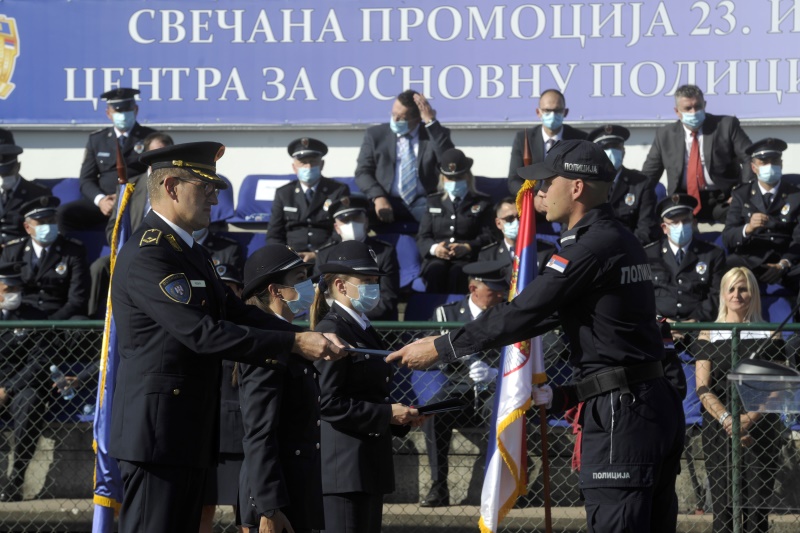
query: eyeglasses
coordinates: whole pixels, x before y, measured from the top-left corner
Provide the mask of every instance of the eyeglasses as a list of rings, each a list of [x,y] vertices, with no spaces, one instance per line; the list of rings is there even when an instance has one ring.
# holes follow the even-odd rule
[[[516,220],[520,219],[519,215],[509,215],[505,217],[497,217],[507,223],[512,223]]]
[[[176,178],[180,181],[191,184],[201,186],[206,197],[219,194],[219,189],[216,184],[208,182],[190,180],[182,178]]]

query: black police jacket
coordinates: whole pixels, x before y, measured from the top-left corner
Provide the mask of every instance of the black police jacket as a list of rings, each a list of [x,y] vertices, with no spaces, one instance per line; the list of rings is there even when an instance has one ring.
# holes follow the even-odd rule
[[[354,354],[336,361],[320,361],[315,364],[320,373],[323,469],[323,490],[325,494],[364,492],[375,494],[386,494],[394,491],[394,471],[392,453],[392,435],[402,436],[409,432],[409,426],[391,425],[392,405],[391,395],[393,367],[381,357],[364,354]],[[365,330],[338,304],[334,303],[333,307],[317,325],[315,331],[335,334],[353,346],[375,349],[386,349],[386,344],[371,325]]]
[[[216,233],[209,233],[205,240],[201,244],[209,253],[215,266],[220,264],[233,265],[242,270],[246,259],[246,255],[238,241],[223,235]]]
[[[23,226],[24,218],[19,208],[25,203],[42,196],[47,196],[51,195],[51,191],[47,188],[26,180],[19,175],[17,183],[11,190],[7,192],[0,219],[0,230],[3,242],[26,236]]]
[[[2,262],[23,262],[21,273],[23,284],[23,304],[38,309],[50,320],[66,320],[78,316],[86,315],[87,311],[89,287],[90,282],[85,249],[80,241],[59,235],[54,243],[48,247],[44,263],[34,267],[35,254],[30,237],[11,241],[4,247],[0,258]]]
[[[503,241],[495,242],[484,247],[479,253],[477,261],[505,261],[510,267],[514,262],[504,240]],[[556,247],[550,242],[539,239],[536,240],[537,252],[537,271],[541,272],[549,259],[556,251]]]
[[[724,250],[712,244],[695,238],[691,241],[681,264],[677,263],[668,241],[666,237],[644,248],[652,271],[657,311],[660,316],[675,320],[686,320],[693,319],[703,322],[715,321],[718,313],[720,292],[720,282],[726,270]]]
[[[234,384],[233,376],[236,362],[228,360],[222,360],[222,376],[220,388],[220,420],[219,443],[219,452],[226,454],[243,454],[244,427],[240,406],[238,381]]]
[[[510,302],[496,305],[459,330],[437,339],[435,343],[438,354],[445,361],[490,348],[500,347],[534,337],[552,329],[560,322],[570,341],[570,363],[575,369],[577,380],[605,368],[660,361],[664,358],[663,343],[655,320],[656,312],[651,270],[645,252],[636,238],[615,219],[611,206],[605,203],[592,209],[561,238],[562,249],[552,257],[542,273]]]
[[[660,231],[660,225],[655,213],[656,207],[656,199],[655,190],[645,175],[640,172],[627,168],[623,166],[613,186],[609,202],[614,210],[616,218],[635,235],[642,244],[646,245],[657,239]]]
[[[221,358],[257,364],[274,360],[287,361],[294,342],[296,328],[251,306],[245,306],[218,277],[206,251],[196,246],[191,248],[152,210],[120,251],[113,274],[111,292],[120,356],[111,422],[110,455],[122,460],[201,468],[214,465],[218,446]]]
[[[267,234],[267,242],[273,244],[286,244],[298,252],[315,251],[330,239],[333,232],[332,213],[327,212],[333,200],[349,195],[349,188],[345,185],[328,178],[322,177],[315,187],[315,193],[309,206],[306,200],[300,183],[296,180],[276,189]]]
[[[424,258],[431,258],[430,251],[432,245],[443,241],[447,244],[456,243],[464,243],[469,244],[472,250],[467,257],[473,260],[478,257],[479,250],[492,241],[491,229],[494,225],[494,216],[491,197],[481,193],[469,193],[461,200],[457,209],[453,205],[448,195],[438,192],[427,196],[427,208],[421,221],[417,237],[417,242],[420,254]]]

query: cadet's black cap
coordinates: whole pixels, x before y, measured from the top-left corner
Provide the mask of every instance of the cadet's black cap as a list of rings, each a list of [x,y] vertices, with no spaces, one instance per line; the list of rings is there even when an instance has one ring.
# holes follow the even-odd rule
[[[136,105],[134,97],[140,93],[139,89],[125,88],[116,88],[101,94],[100,98],[106,100],[108,105],[112,107],[116,112],[133,111]]]
[[[327,145],[321,141],[313,138],[300,138],[293,141],[288,145],[287,150],[290,156],[294,159],[301,159],[309,157],[322,157],[326,155],[328,151]]]
[[[333,273],[344,274],[355,274],[375,276],[380,276],[385,275],[379,269],[377,262],[377,256],[373,250],[364,242],[350,240],[352,241],[345,241],[334,246],[330,250],[328,262],[319,266],[319,271],[323,274]]]
[[[0,127],[0,144],[11,144],[11,145],[15,144],[13,133],[9,130]]]
[[[220,189],[228,189],[228,184],[216,174],[216,161],[224,155],[225,147],[221,143],[213,142],[193,142],[174,145],[145,152],[138,158],[141,162],[149,166],[154,170],[162,168],[182,168],[190,172],[196,177],[204,181],[212,183]]]
[[[369,209],[369,202],[365,197],[359,196],[345,196],[333,201],[329,207],[328,211],[331,215],[334,218],[358,211],[367,212]]]
[[[556,176],[560,176],[571,179],[581,179],[589,181],[598,181],[611,182],[617,173],[602,147],[598,144],[584,140],[569,140],[558,142],[551,148],[543,162],[538,163],[517,169],[517,174],[525,180],[545,180]]]
[[[473,159],[466,157],[464,153],[458,149],[453,148],[447,150],[442,156],[439,169],[442,174],[448,177],[453,177],[461,175],[469,171],[473,164]]]
[[[0,263],[0,283],[10,286],[18,286],[23,284],[21,277],[21,270],[24,262],[6,262],[4,263]]]
[[[601,145],[623,143],[630,137],[630,132],[627,128],[617,125],[608,124],[592,130],[589,134],[587,140]]]
[[[241,299],[245,300],[265,284],[272,277],[298,267],[309,267],[313,265],[305,262],[293,249],[281,244],[268,244],[253,253],[246,261],[244,269],[244,288]]]
[[[11,171],[11,168],[19,161],[17,156],[23,152],[22,148],[13,144],[0,144],[0,175],[4,175]]]
[[[37,220],[55,215],[56,209],[60,203],[60,198],[53,196],[41,196],[23,204],[20,208],[20,212],[23,213],[24,218],[31,218]]]
[[[463,267],[463,272],[471,278],[482,282],[487,285],[490,289],[498,291],[506,291],[510,289],[510,283],[508,277],[508,264],[503,261],[481,261],[479,262],[471,263]]]
[[[780,139],[774,138],[765,138],[752,144],[745,150],[747,154],[754,158],[763,159],[781,157],[783,151],[787,150],[787,143]]]
[[[218,264],[215,268],[220,278],[224,281],[229,281],[237,284],[241,286],[243,285],[241,270],[237,267],[233,265],[227,264]]]
[[[685,213],[693,213],[698,204],[697,199],[687,194],[681,193],[676,193],[661,200],[657,206],[656,211],[662,219],[666,217],[671,218],[678,214]]]

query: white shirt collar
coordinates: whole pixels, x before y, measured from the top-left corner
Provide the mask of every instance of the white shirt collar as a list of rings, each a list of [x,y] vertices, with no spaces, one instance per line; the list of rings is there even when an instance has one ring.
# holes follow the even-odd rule
[[[313,186],[309,186],[302,182],[298,180],[299,185],[300,184],[302,192],[305,196],[306,191],[310,189],[314,192],[315,192],[316,188],[316,186],[319,182]]]
[[[468,306],[473,320],[477,319],[480,314],[482,314],[483,310],[474,303],[471,296],[468,299]]]
[[[114,129],[117,139],[122,136],[122,137],[126,137],[129,135],[129,131],[125,132],[123,132],[114,127]]]
[[[692,132],[689,128],[682,124],[683,126],[686,141],[690,143],[692,140]],[[699,140],[703,135],[702,130],[702,126],[697,130],[696,135],[698,139]]]
[[[551,137],[547,135],[543,126],[541,129],[542,137],[545,144],[548,140],[553,139],[554,143],[559,141],[562,140],[563,134],[563,125],[562,128],[558,133]]]
[[[334,303],[338,305],[342,309],[346,311],[359,325],[364,331],[370,326],[369,319],[363,314],[357,313],[357,312],[343,305],[340,302],[336,301]]]
[[[35,254],[37,258],[40,258],[43,250],[47,250],[50,248],[48,247],[44,247],[39,244],[32,238],[31,239],[31,243],[33,247]]]
[[[194,240],[190,233],[187,232],[169,220],[161,214],[151,207],[151,211],[161,218],[171,229],[173,229],[190,248],[194,245]]]
[[[762,184],[761,180],[756,179],[759,188],[762,195],[762,196],[768,193],[775,195],[777,191],[777,190],[780,186],[780,181],[779,181],[775,184],[771,190],[767,190]]]
[[[671,250],[673,254],[677,254],[679,247],[672,242],[671,240],[667,239],[667,241]],[[689,247],[688,243],[687,245],[680,248],[683,250],[684,254],[688,251],[688,245]],[[692,242],[690,241],[689,245]]]

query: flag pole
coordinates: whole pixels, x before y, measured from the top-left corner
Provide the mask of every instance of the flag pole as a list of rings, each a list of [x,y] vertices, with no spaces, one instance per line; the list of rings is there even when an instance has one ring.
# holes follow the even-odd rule
[[[542,478],[544,494],[545,524],[545,529],[546,533],[552,533],[551,501],[550,480],[550,469],[548,451],[548,430],[546,406],[540,404],[539,413],[541,438],[542,456]]]

